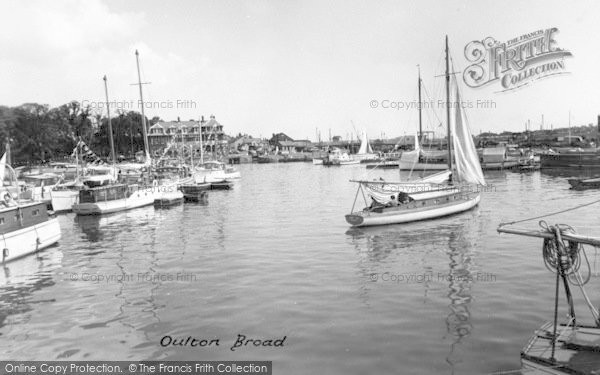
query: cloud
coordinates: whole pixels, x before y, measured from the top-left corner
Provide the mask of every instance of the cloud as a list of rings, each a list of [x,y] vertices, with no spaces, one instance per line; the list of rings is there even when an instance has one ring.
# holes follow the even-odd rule
[[[0,12],[0,47],[4,53],[2,59],[32,65],[43,63],[57,63],[74,55],[86,54],[97,49],[112,45],[118,45],[134,36],[139,29],[144,25],[144,14],[122,13],[118,14],[110,11],[108,7],[99,0],[91,0],[83,2],[74,0],[45,1],[35,0],[26,2],[10,1],[4,7],[10,7],[10,11]]]

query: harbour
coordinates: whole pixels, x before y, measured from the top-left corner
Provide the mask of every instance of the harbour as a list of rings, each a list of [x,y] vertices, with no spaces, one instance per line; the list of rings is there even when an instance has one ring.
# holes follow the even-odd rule
[[[243,177],[231,191],[214,192],[209,205],[181,205],[167,211],[146,207],[106,216],[77,217],[71,213],[57,216],[63,232],[60,245],[3,266],[2,275],[3,295],[2,350],[8,357],[84,359],[88,357],[183,359],[193,357],[240,360],[255,358],[272,359],[283,373],[311,372],[326,366],[328,373],[360,374],[369,371],[389,372],[401,365],[410,373],[430,372],[476,374],[519,368],[519,349],[531,336],[531,328],[541,325],[540,317],[551,317],[552,306],[544,302],[553,298],[553,278],[539,261],[539,242],[496,234],[496,226],[504,220],[547,213],[534,197],[542,195],[558,210],[600,198],[598,191],[570,191],[566,179],[537,172],[524,174],[501,171],[485,173],[492,190],[485,192],[478,209],[436,221],[350,230],[340,217],[349,210],[347,197],[354,195],[354,187],[344,182],[365,176],[361,165],[322,170],[308,163],[241,165]],[[164,334],[175,337],[234,338],[239,334],[260,338],[287,336],[286,345],[275,351],[249,346],[231,352],[228,346],[198,348],[162,347],[159,343]],[[596,216],[594,206],[556,218],[583,231],[590,226],[586,218]],[[414,349],[431,359],[425,362],[415,358]],[[284,201],[295,208],[293,215],[278,203]],[[600,261],[593,252],[590,261],[595,268]],[[295,358],[308,356],[312,361],[299,363]],[[396,177],[397,171],[386,171],[384,176]],[[216,194],[227,194],[228,199],[219,199]],[[537,284],[535,295],[528,291]],[[315,221],[314,211],[322,213]]]
[[[561,3],[540,7],[535,17],[515,17],[516,11],[496,4],[428,1],[379,4],[260,1],[256,3],[156,2],[93,0],[87,2],[27,0],[2,18],[0,78],[8,90],[0,92],[0,373],[14,374],[311,374],[565,374],[594,375],[600,373],[600,228],[597,224],[600,201],[600,112],[597,107],[598,52],[587,45],[596,27],[588,5]]]

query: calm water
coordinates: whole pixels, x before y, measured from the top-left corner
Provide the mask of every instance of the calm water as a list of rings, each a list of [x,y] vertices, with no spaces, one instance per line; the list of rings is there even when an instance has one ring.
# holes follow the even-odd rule
[[[342,216],[350,210],[356,187],[347,180],[367,176],[364,166],[329,168],[307,164],[258,164],[241,166],[242,178],[231,192],[211,192],[208,205],[188,204],[166,210],[144,208],[104,217],[77,218],[72,214],[59,216],[63,237],[59,245],[5,266],[0,275],[0,357],[8,359],[51,359],[96,360],[116,359],[273,360],[275,374],[353,374],[430,373],[483,374],[520,368],[519,353],[535,329],[552,318],[554,276],[543,267],[540,240],[496,234],[497,224],[572,206],[600,198],[599,191],[571,192],[564,176],[499,172],[485,174],[494,191],[484,193],[479,208],[463,214],[434,221],[350,231]],[[582,233],[600,235],[598,205],[550,218],[551,223],[570,223]],[[159,342],[163,336],[220,339],[219,347],[162,347]],[[248,347],[229,350],[239,333],[256,339],[286,338],[284,348]],[[592,248],[589,254],[594,272],[600,272],[600,260]],[[382,171],[369,174],[394,179],[397,171]],[[597,302],[600,296],[589,288]],[[600,276],[591,280],[597,286]]]

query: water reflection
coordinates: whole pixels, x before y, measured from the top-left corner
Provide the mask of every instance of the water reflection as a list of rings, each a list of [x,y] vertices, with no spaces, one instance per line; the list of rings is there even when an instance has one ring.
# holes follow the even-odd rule
[[[436,222],[419,223],[419,227],[412,225],[365,228],[353,228],[346,232],[357,252],[362,255],[358,265],[367,283],[363,290],[363,294],[368,294],[371,275],[383,272],[390,267],[382,268],[382,264],[394,264],[394,270],[400,269],[404,272],[425,275],[419,283],[423,285],[424,303],[428,302],[428,292],[439,290],[439,284],[447,286],[445,294],[449,301],[448,307],[449,311],[445,319],[446,333],[442,339],[450,341],[450,348],[445,360],[450,366],[451,373],[455,374],[455,368],[465,356],[461,349],[464,340],[471,335],[473,327],[469,308],[472,300],[472,285],[477,276],[474,253],[474,242],[468,237],[477,232],[476,221],[464,217],[451,224]],[[419,272],[405,266],[413,266],[419,264]]]
[[[53,246],[40,253],[35,254],[1,265],[0,276],[0,328],[10,324],[9,319],[11,316],[15,317],[20,316],[24,318],[23,314],[34,309],[32,304],[50,301],[33,300],[33,294],[44,288],[55,285],[55,270],[61,266],[62,257],[62,253],[57,246]]]
[[[122,212],[105,215],[95,215],[83,216],[75,215],[74,220],[76,227],[80,228],[82,232],[90,242],[99,242],[105,240],[110,240],[124,230],[129,232],[140,226],[148,225],[155,217],[154,207],[150,206]]]
[[[448,292],[447,296],[450,300],[449,308],[450,312],[446,318],[447,336],[444,337],[452,340],[446,362],[451,366],[451,373],[454,374],[456,365],[461,362],[462,354],[459,350],[464,338],[468,337],[471,333],[473,326],[470,320],[471,317],[469,307],[471,300],[471,289],[474,276],[472,271],[473,263],[473,258],[472,245],[459,234],[452,232],[449,237],[448,245],[449,271],[447,275],[448,285]]]

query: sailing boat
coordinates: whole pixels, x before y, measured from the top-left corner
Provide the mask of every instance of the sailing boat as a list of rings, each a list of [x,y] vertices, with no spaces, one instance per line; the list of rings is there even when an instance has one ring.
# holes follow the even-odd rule
[[[421,148],[421,142],[423,138],[422,123],[422,109],[421,92],[422,80],[420,74],[420,68],[419,66],[418,83],[418,100],[419,104],[418,108],[419,118],[419,129],[414,142],[415,147],[413,151],[403,152],[400,157],[398,164],[400,170],[419,171],[427,171],[446,170],[448,162],[444,161],[446,154],[444,151],[426,151]],[[448,147],[450,147],[450,143],[448,143]]]
[[[354,227],[404,223],[437,218],[470,210],[480,203],[480,192],[471,185],[485,185],[485,181],[470,131],[462,116],[461,106],[455,104],[455,121],[451,123],[451,112],[448,39],[446,36],[446,88],[448,144],[454,146],[448,148],[448,171],[443,171],[438,174],[413,182],[397,182],[352,180],[358,183],[358,188],[350,214],[346,215],[346,221]],[[367,207],[360,211],[354,211],[358,194],[362,191]],[[448,176],[448,172],[452,172],[450,184],[439,183]],[[455,101],[460,104],[460,99],[457,86]],[[371,199],[370,204],[366,199],[363,188]],[[453,168],[453,155],[456,163]]]
[[[368,140],[366,131],[362,131],[362,136],[361,145],[357,154],[353,155],[353,158],[362,162],[365,162],[373,160],[379,160],[378,155],[374,153]]]
[[[84,181],[85,188],[79,191],[79,202],[72,206],[72,210],[78,215],[96,215],[112,213],[131,209],[153,204],[158,191],[158,183],[155,179],[151,187],[141,186],[137,184],[114,183],[106,185],[97,186],[89,181]],[[112,165],[115,166],[115,154],[113,136],[108,97],[107,80],[106,76],[104,78],[107,109],[109,137]],[[146,155],[149,156],[147,149],[147,143],[145,144],[146,150]],[[144,179],[140,178],[142,184],[144,184]],[[144,137],[145,143],[148,139]],[[145,120],[142,126],[145,127]]]

